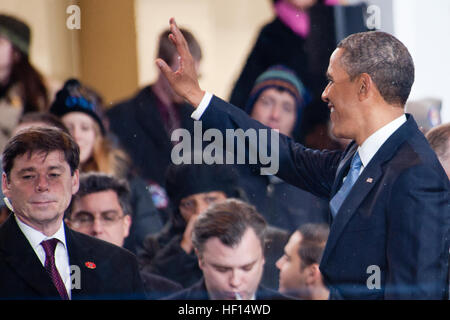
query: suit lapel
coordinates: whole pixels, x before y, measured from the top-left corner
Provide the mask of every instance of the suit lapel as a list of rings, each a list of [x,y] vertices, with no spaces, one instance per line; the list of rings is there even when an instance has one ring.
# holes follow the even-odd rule
[[[412,135],[414,128],[418,128],[411,116],[407,115],[407,122],[400,127],[397,131],[393,133],[377,152],[367,166],[363,171],[353,186],[350,192],[340,208],[331,226],[329,237],[326,245],[321,264],[325,264],[336,245],[338,240],[345,228],[347,224],[355,213],[360,205],[381,178],[384,172],[382,166],[386,162],[392,159],[400,145],[404,142],[408,135]],[[338,168],[337,177],[333,187],[333,195],[336,193],[342,184],[342,180],[350,164],[352,158],[357,148],[356,143],[349,151],[342,161]]]
[[[331,198],[334,196],[342,185],[344,176],[346,175],[348,171],[353,157],[358,147],[355,142],[352,142],[352,145],[348,148],[346,153],[342,160],[341,160],[339,164],[336,172],[336,176],[332,187]]]
[[[59,294],[32,247],[18,226],[13,215],[11,215],[2,227],[0,237],[0,250],[3,251],[6,261],[17,274],[21,278],[40,296],[47,298],[54,298],[59,297]]]
[[[336,245],[338,240],[352,216],[356,213],[359,206],[379,180],[383,173],[379,164],[372,164],[365,168],[353,186],[347,197],[344,201],[331,225],[330,233],[323,256],[322,261],[325,262]]]
[[[95,267],[91,264],[96,262],[91,249],[90,247],[83,246],[77,239],[75,232],[66,226],[65,225],[66,240],[69,256],[69,262],[71,267],[72,285],[71,295],[73,300],[87,297],[94,292],[96,292],[96,287],[99,281],[95,281]],[[76,273],[79,272],[79,287],[75,286],[77,285]]]

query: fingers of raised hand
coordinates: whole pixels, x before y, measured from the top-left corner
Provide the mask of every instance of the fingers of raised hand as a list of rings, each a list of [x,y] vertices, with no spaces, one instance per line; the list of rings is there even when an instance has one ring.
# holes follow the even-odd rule
[[[170,27],[171,33],[169,36],[169,38],[176,47],[178,51],[181,56],[186,55],[190,55],[189,48],[187,42],[184,37],[177,25],[174,18],[170,18]]]

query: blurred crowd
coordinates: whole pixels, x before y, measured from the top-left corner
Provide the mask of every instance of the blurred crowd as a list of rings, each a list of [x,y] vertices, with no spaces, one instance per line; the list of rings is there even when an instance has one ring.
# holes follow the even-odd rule
[[[262,175],[251,166],[222,164],[174,164],[171,159],[171,151],[176,142],[171,139],[172,133],[180,127],[193,133],[194,123],[190,115],[195,110],[173,91],[161,73],[155,82],[142,88],[132,97],[126,97],[112,106],[105,106],[101,94],[78,79],[67,79],[55,94],[50,92],[45,78],[30,61],[29,53],[31,34],[29,26],[18,18],[0,13],[0,148],[2,152],[10,138],[33,128],[58,128],[72,137],[80,149],[80,186],[64,216],[65,224],[74,230],[127,249],[136,255],[147,297],[156,299],[171,295],[176,299],[199,297],[212,287],[221,285],[218,273],[226,273],[225,267],[208,265],[207,259],[226,257],[228,247],[201,243],[212,236],[223,237],[227,235],[209,235],[205,228],[222,229],[212,223],[216,219],[231,228],[241,223],[245,226],[234,249],[239,253],[230,254],[230,261],[248,253],[250,259],[240,263],[247,268],[260,268],[249,285],[249,297],[242,292],[236,298],[261,298],[328,299],[329,293],[318,268],[329,230],[329,202],[291,185],[274,176]],[[313,149],[344,150],[350,141],[334,138],[328,129],[329,113],[327,105],[321,99],[321,94],[327,83],[325,73],[330,56],[336,45],[332,22],[332,7],[339,1],[316,1],[274,0],[275,19],[263,27],[231,92],[229,101],[242,109],[255,120]],[[450,178],[450,126],[438,122],[426,135]],[[159,36],[157,58],[162,58],[175,70],[180,62],[167,30]],[[202,47],[189,30],[181,29],[199,70],[202,60]],[[13,208],[2,194],[0,224],[7,220]],[[230,211],[237,216],[230,222],[220,214]],[[260,225],[264,225],[264,237],[257,233]],[[252,241],[256,241],[260,249],[254,249]],[[250,257],[261,250],[262,256]],[[261,221],[252,221],[256,215]]]

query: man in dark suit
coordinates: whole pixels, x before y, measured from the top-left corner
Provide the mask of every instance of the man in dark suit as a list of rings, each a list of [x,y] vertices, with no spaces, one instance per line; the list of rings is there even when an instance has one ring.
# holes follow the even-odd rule
[[[63,222],[64,213],[79,187],[79,148],[70,135],[56,128],[32,128],[20,132],[9,141],[3,153],[3,163],[2,188],[10,208],[14,212],[0,228],[0,299],[144,299],[145,295],[135,256],[129,252],[116,246],[71,230]]]
[[[266,227],[266,220],[257,212],[255,207],[237,199],[228,199],[221,202],[216,203],[200,214],[194,224],[192,232],[192,242],[203,277],[198,283],[168,298],[179,300],[251,300],[282,299],[287,299],[277,292],[260,285],[265,263],[264,250]]]
[[[317,151],[308,149],[285,136],[270,132],[279,139],[263,145],[279,156],[279,177],[318,196],[330,199],[331,230],[320,266],[321,271],[331,291],[331,298],[364,299],[444,299],[447,294],[447,284],[450,209],[449,204],[449,181],[437,158],[411,116],[403,112],[414,78],[414,64],[406,47],[393,36],[382,32],[366,32],[352,35],[341,41],[331,57],[327,73],[329,82],[322,95],[331,110],[332,133],[337,137],[353,140],[344,152]],[[176,92],[198,109],[192,114],[194,119],[201,118],[204,127],[213,127],[221,130],[241,128],[243,130],[268,129],[259,123],[250,119],[240,110],[202,90],[198,84],[188,49],[178,28],[172,18],[170,38],[176,45],[181,57],[181,67],[174,73],[160,58],[156,61]],[[250,141],[250,150],[258,147],[258,141]]]

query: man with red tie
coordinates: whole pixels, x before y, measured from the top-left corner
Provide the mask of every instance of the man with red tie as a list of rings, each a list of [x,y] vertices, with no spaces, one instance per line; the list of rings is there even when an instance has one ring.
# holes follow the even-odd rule
[[[3,153],[3,163],[2,188],[13,213],[0,228],[0,299],[143,299],[145,296],[135,257],[127,251],[118,247],[71,230],[63,222],[64,213],[70,203],[73,194],[77,192],[79,187],[79,149],[75,141],[67,134],[56,128],[32,128],[21,132],[10,139]]]

